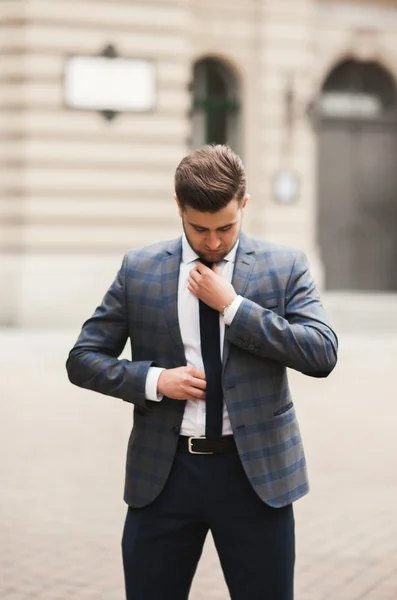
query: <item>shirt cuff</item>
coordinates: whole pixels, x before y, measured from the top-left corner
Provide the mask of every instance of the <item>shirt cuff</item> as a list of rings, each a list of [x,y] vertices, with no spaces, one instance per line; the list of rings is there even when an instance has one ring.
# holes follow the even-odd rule
[[[225,325],[226,325],[230,326],[243,300],[242,296],[238,295],[232,303],[225,311],[224,315],[224,319]]]
[[[159,402],[163,399],[163,394],[159,394],[157,391],[158,381],[160,375],[165,369],[157,367],[150,367],[147,375],[145,387],[145,395],[147,400]]]

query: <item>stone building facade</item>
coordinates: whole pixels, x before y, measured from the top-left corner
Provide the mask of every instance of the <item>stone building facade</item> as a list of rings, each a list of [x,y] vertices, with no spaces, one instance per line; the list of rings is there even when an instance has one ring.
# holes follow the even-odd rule
[[[397,1],[347,3],[315,0],[126,0],[5,0],[0,3],[0,156],[0,321],[2,325],[73,327],[90,314],[112,279],[126,250],[180,234],[180,224],[172,198],[174,169],[189,149],[222,135],[244,157],[251,196],[244,227],[248,233],[306,250],[319,285],[327,285],[327,269],[350,262],[327,246],[328,225],[334,218],[334,231],[342,231],[344,207],[337,203],[331,213],[327,207],[341,168],[323,170],[326,151],[331,152],[327,166],[345,145],[343,136],[355,122],[356,129],[382,120],[376,111],[376,96],[355,90],[355,110],[362,108],[361,120],[349,113],[349,89],[335,98],[344,70],[326,97],[333,121],[342,124],[343,133],[325,127],[324,153],[321,160],[319,138],[323,116],[318,106],[326,80],[339,64],[349,63],[350,72],[362,64],[377,65],[394,82],[397,78]],[[95,56],[109,43],[124,57],[151,59],[156,64],[156,109],[143,113],[122,113],[109,122],[98,112],[71,110],[64,105],[65,63],[71,55]],[[293,203],[277,202],[275,182],[284,174],[296,174],[299,187]],[[381,141],[376,156],[395,156],[393,100],[386,118],[389,146]],[[389,283],[357,283],[356,288],[395,289],[392,279]],[[331,279],[335,288],[349,289],[350,274],[355,268],[352,261],[346,280]],[[334,188],[337,197],[353,196],[343,177],[345,184]],[[393,218],[394,181],[386,195]],[[383,177],[378,168],[379,181],[390,181],[391,166]],[[387,235],[377,219],[379,241]],[[388,256],[397,250],[388,236]],[[222,87],[225,95],[219,106],[216,102]],[[322,196],[328,204],[321,209]]]

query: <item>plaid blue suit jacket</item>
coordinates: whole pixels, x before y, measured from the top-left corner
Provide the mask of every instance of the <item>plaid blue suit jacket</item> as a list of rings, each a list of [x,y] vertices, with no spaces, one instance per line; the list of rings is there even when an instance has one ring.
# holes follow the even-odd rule
[[[314,377],[326,377],[334,368],[337,358],[337,338],[329,324],[309,271],[308,261],[302,252],[256,240],[241,233],[232,283],[235,289],[244,299],[230,327],[226,328],[223,364],[223,390],[239,454],[249,481],[260,498],[273,507],[285,506],[303,496],[309,490],[305,459],[299,428],[287,380],[287,366]],[[186,365],[177,312],[178,277],[181,258],[181,238],[126,253],[117,276],[93,316],[84,323],[81,333],[67,360],[67,368],[70,381],[79,386],[122,399],[134,405],[134,423],[128,445],[124,499],[132,507],[142,507],[151,502],[161,491],[169,475],[176,449],[185,403],[165,397],[159,404],[145,400],[145,385],[148,369],[154,365],[170,368]],[[131,361],[118,359],[129,337],[131,346]]]

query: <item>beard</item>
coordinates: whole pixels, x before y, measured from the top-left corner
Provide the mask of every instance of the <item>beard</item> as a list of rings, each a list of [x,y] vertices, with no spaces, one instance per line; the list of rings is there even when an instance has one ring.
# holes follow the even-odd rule
[[[229,253],[235,245],[239,237],[241,229],[241,223],[237,234],[232,244],[226,248],[222,248],[218,254],[216,254],[216,257],[210,253],[205,253],[207,252],[201,250],[194,245],[189,237],[182,218],[182,223],[184,232],[187,240],[189,244],[192,249],[198,256],[200,260],[205,262],[212,263],[216,264],[222,261]]]

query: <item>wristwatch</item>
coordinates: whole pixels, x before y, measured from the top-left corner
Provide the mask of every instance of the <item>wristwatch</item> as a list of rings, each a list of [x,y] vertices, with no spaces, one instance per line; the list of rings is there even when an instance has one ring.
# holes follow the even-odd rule
[[[222,308],[222,317],[225,317],[225,314],[226,312],[230,307],[232,303],[227,304],[229,305],[224,305]]]

